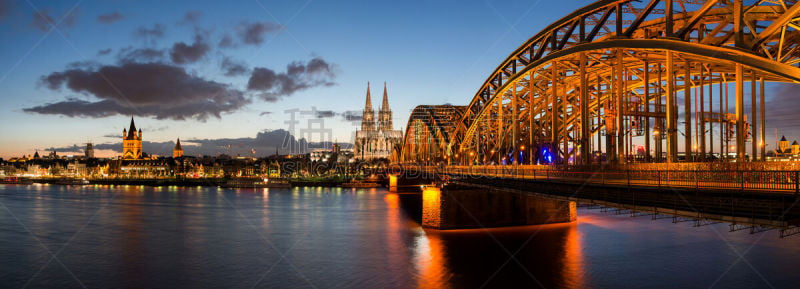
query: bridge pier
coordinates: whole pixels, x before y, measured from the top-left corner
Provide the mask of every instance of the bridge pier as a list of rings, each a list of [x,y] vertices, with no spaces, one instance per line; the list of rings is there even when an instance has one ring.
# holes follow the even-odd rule
[[[389,192],[420,192],[420,186],[432,184],[436,182],[436,174],[419,171],[405,171],[407,172],[393,173],[388,174],[389,181],[388,186]]]
[[[570,222],[577,220],[576,202],[559,200],[519,193],[463,186],[449,186],[442,188],[434,186],[424,186],[422,196],[422,227],[444,230],[449,229],[482,228],[521,225],[529,225]]]

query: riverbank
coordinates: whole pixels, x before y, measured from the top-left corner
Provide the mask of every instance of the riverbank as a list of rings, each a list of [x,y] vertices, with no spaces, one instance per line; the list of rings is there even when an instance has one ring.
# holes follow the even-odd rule
[[[219,178],[161,179],[90,179],[86,180],[82,179],[60,178],[49,178],[45,179],[28,179],[34,183],[57,185],[120,185],[143,186],[150,186],[154,187],[165,186],[191,187],[204,186],[223,186],[228,183],[231,179]],[[298,178],[285,180],[293,187],[339,187],[344,183],[350,181],[343,178]]]

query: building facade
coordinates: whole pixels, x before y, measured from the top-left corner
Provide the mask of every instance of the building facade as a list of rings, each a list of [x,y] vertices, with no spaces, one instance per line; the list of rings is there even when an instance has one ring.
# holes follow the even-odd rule
[[[142,158],[142,132],[140,128],[137,133],[133,117],[131,119],[129,130],[123,129],[123,153],[122,158],[127,160],[140,159]]]
[[[366,98],[366,103],[363,111],[362,118],[361,129],[356,132],[355,149],[355,158],[361,160],[389,159],[392,153],[393,149],[401,143],[403,138],[402,131],[393,129],[392,112],[389,106],[387,89],[385,83],[382,103],[378,113],[378,118],[376,122],[371,100],[371,95],[369,83],[368,84]]]

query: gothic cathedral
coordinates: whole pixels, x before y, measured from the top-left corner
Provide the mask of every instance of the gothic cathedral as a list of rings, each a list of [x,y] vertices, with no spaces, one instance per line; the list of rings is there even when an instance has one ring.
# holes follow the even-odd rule
[[[403,136],[401,130],[393,130],[392,116],[392,112],[389,106],[386,84],[384,82],[384,88],[382,104],[378,112],[377,128],[373,109],[371,101],[370,87],[368,82],[365,107],[363,111],[362,118],[361,129],[356,132],[355,151],[355,158],[362,160],[385,159],[389,159],[395,146],[401,143]]]

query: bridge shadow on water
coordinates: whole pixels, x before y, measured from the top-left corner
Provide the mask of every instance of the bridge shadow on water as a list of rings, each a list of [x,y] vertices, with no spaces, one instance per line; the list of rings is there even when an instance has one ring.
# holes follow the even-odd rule
[[[799,279],[793,274],[787,274],[786,268],[794,266],[800,255],[800,237],[779,238],[779,230],[733,230],[735,226],[724,222],[708,222],[668,215],[650,215],[631,210],[585,204],[578,204],[578,221],[554,224],[447,230],[421,229],[422,195],[415,193],[388,194],[396,196],[404,216],[416,223],[413,227],[419,234],[412,234],[407,241],[417,276],[419,288],[660,288],[671,284],[678,288],[791,288]]]
[[[582,279],[584,275],[580,244],[580,237],[576,222],[573,223],[486,228],[446,230],[420,229],[420,234],[415,237],[414,259],[419,275],[419,288],[517,288],[521,287],[546,288],[583,288]],[[415,193],[397,193],[401,209],[408,218],[417,224],[422,223],[422,195]]]

